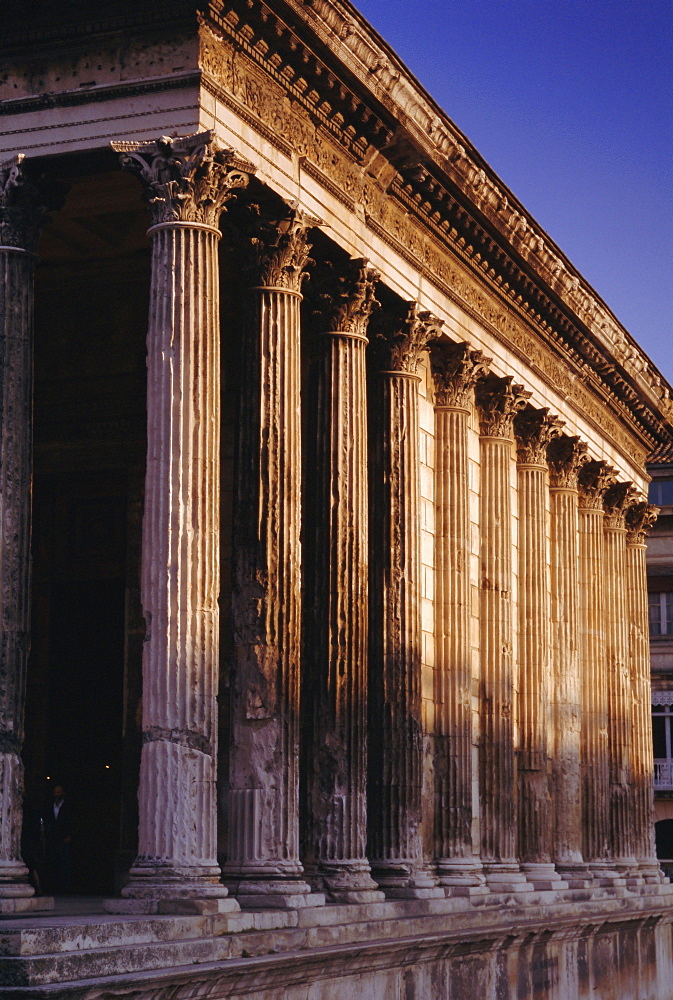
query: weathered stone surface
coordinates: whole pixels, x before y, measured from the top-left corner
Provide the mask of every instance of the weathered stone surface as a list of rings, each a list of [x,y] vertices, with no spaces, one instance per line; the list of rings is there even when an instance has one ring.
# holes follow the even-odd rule
[[[434,695],[436,707],[436,747],[435,854],[439,883],[453,893],[472,893],[484,885],[480,861],[473,845],[473,770],[472,749],[474,730],[471,700],[472,672],[470,641],[470,574],[469,570],[470,536],[468,445],[469,418],[473,405],[475,384],[488,370],[490,360],[465,343],[453,345],[436,345],[431,353],[435,393],[436,490],[436,596],[435,629],[438,662]]]
[[[481,478],[480,487],[480,547],[481,731],[479,771],[481,830],[481,856],[487,882],[493,890],[532,891],[533,887],[521,872],[516,859],[516,792],[513,719],[515,707],[511,581],[513,555],[511,529],[510,467],[513,458],[513,423],[515,414],[525,407],[531,394],[508,378],[488,377],[477,383],[476,398],[481,428],[480,451]]]
[[[176,140],[163,138],[154,143],[112,143],[124,165],[141,178],[152,221],[152,278],[148,335],[148,454],[146,471],[141,594],[147,633],[143,653],[143,739],[139,791],[139,851],[124,896],[152,899],[227,895],[216,859],[215,796],[217,729],[216,699],[219,662],[220,370],[219,284],[217,265],[218,219],[224,205],[249,178],[232,152],[221,152],[212,143],[211,132]]]
[[[307,742],[305,746],[307,806],[306,847],[307,869],[318,886],[324,885],[334,900],[364,902],[383,898],[372,879],[366,853],[368,581],[367,396],[365,360],[367,322],[374,306],[374,288],[378,275],[362,260],[351,261],[344,273],[335,273],[331,289],[324,294],[319,334],[315,441],[310,460],[313,471],[309,514],[306,622],[303,673]]]

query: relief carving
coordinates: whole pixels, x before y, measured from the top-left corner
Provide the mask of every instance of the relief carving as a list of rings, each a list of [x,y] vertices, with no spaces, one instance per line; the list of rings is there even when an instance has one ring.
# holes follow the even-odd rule
[[[656,521],[659,509],[643,500],[630,504],[626,510],[627,543],[644,545],[648,533]]]
[[[183,137],[164,136],[153,142],[111,142],[112,148],[119,153],[122,167],[136,174],[145,186],[143,198],[148,203],[152,225],[176,222],[196,223],[216,227],[225,204],[235,196],[237,191],[246,187],[255,168],[230,149],[221,149],[213,142],[214,132],[209,131]]]
[[[321,272],[321,286],[318,292],[314,314],[321,332],[339,332],[366,338],[369,319],[374,309],[379,308],[379,303],[375,297],[375,287],[380,278],[379,272],[368,266],[368,261],[364,258],[349,260],[343,269],[339,270],[328,261]]]
[[[578,437],[561,434],[551,440],[547,448],[547,458],[549,465],[551,487],[558,489],[569,489],[576,490],[578,486],[578,475],[581,468],[586,463],[588,446]]]
[[[321,224],[318,219],[291,206],[286,214],[280,219],[258,217],[250,228],[249,239],[249,254],[255,274],[254,283],[259,286],[289,290],[299,293],[306,274],[306,267],[311,262],[309,256],[311,245],[308,241],[309,230]],[[252,206],[253,210],[259,211],[258,206]]]
[[[514,420],[514,425],[517,447],[517,459],[520,464],[531,464],[545,466],[547,447],[552,440],[560,435],[564,422],[556,416],[549,416],[549,408],[536,409],[532,408],[523,410],[517,413]]]
[[[579,499],[580,507],[585,509],[602,510],[603,498],[607,490],[617,482],[615,471],[604,461],[591,460],[585,463],[580,470],[578,477]]]
[[[389,328],[385,332],[379,331],[372,343],[378,366],[381,370],[411,374],[416,374],[419,360],[428,343],[440,335],[443,322],[428,311],[422,311],[418,303],[413,301],[405,304],[402,316],[397,318],[386,317],[381,324]]]
[[[623,529],[625,525],[625,520],[627,509],[638,495],[631,482],[618,482],[610,486],[603,498],[605,514],[605,527],[611,529]]]
[[[474,388],[478,380],[488,373],[491,359],[484,356],[481,351],[473,350],[467,342],[458,344],[437,344],[432,346],[430,356],[434,385],[436,406],[469,410],[473,400]]]
[[[64,200],[65,189],[62,185],[50,184],[42,180],[35,180],[26,171],[24,154],[19,154],[9,160],[0,163],[0,246],[20,248],[31,252],[35,251],[41,228],[47,220],[47,212],[61,207]]]
[[[520,385],[514,384],[511,376],[499,377],[488,375],[477,382],[475,392],[480,421],[481,435],[489,437],[510,438],[512,434],[514,416],[525,407],[532,394]]]

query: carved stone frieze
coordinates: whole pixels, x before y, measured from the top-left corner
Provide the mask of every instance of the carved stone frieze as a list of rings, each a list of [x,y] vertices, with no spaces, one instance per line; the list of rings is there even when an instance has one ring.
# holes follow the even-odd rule
[[[549,443],[560,435],[564,422],[554,415],[550,416],[548,407],[537,409],[532,408],[522,410],[517,413],[514,420],[514,427],[517,444],[517,457],[520,464],[546,465],[546,453]]]
[[[587,459],[588,445],[578,437],[561,434],[550,440],[547,449],[547,460],[549,465],[550,479],[550,487],[558,489],[577,489],[577,478],[580,470]]]
[[[246,187],[255,167],[230,149],[220,149],[214,142],[214,132],[208,131],[182,137],[164,136],[155,141],[141,142],[112,142],[111,146],[120,156],[122,167],[136,174],[145,186],[143,197],[148,203],[152,225],[171,223],[194,223],[216,227],[225,204],[235,196],[237,191]]]
[[[580,508],[586,509],[601,510],[603,505],[603,498],[607,490],[616,483],[615,470],[602,461],[592,460],[585,463],[579,472],[578,480]]]
[[[368,265],[368,261],[364,258],[349,260],[344,268],[327,263],[323,268],[321,275],[321,284],[316,297],[314,317],[321,332],[339,332],[366,338],[368,323],[373,310],[380,307],[375,295],[376,284],[380,279],[379,273]]]
[[[306,266],[311,263],[309,255],[311,248],[308,238],[310,229],[320,225],[320,220],[292,206],[281,219],[258,218],[256,224],[251,227],[249,237],[249,251],[250,265],[254,272],[253,283],[258,286],[285,289],[299,293],[304,279],[307,275]]]
[[[625,520],[627,531],[627,544],[645,544],[647,535],[658,518],[658,508],[644,501],[638,501],[629,505],[626,510]]]
[[[421,310],[419,304],[413,301],[405,304],[402,316],[398,318],[384,318],[379,326],[388,327],[385,332],[380,329],[372,342],[372,346],[378,366],[382,370],[415,375],[421,355],[431,341],[439,336],[443,323],[430,312]]]
[[[472,349],[468,343],[448,344],[444,342],[432,346],[430,353],[431,366],[434,382],[435,406],[469,409],[473,400],[474,388],[478,380],[488,373],[491,360],[480,351]]]
[[[572,303],[574,311],[604,345],[599,347],[549,301],[544,287],[523,279],[518,266],[450,195],[437,175],[409,161],[410,144],[405,155],[383,121],[367,108],[361,116],[352,114],[359,101],[275,15],[268,11],[261,20],[284,42],[269,49],[249,50],[241,31],[262,14],[262,5],[247,6],[244,18],[227,18],[225,7],[202,24],[202,60],[207,86],[220,88],[222,100],[235,99],[237,112],[268,129],[269,140],[305,158],[306,169],[338,197],[364,207],[368,225],[454,299],[486,320],[521,356],[542,372],[549,384],[571,398],[577,409],[614,440],[623,452],[643,466],[648,447],[636,442],[645,426],[649,434],[659,418],[641,406],[644,385],[666,420],[673,418],[673,403],[657,372],[651,369],[634,345],[519,205],[511,203],[488,172],[474,163],[472,153],[447,120],[437,118],[435,109],[423,124],[436,162],[497,225],[509,241],[556,293]],[[639,383],[636,390],[605,359],[605,346],[620,360],[621,343],[625,367]],[[376,91],[388,76],[384,56],[373,65],[368,82]],[[572,361],[575,374],[553,353],[557,347]],[[385,93],[385,104],[401,113],[390,93]],[[400,74],[396,72],[389,81],[397,95]],[[219,35],[229,36],[234,47],[222,43]],[[238,0],[230,0],[231,11],[240,7]],[[302,6],[302,17],[316,11]],[[316,30],[326,27],[318,16]],[[619,420],[635,427],[632,434]],[[510,301],[503,310],[501,295]],[[469,270],[460,260],[469,260]]]
[[[532,394],[520,385],[514,384],[511,376],[501,377],[489,375],[476,382],[476,402],[479,413],[482,436],[507,438],[511,437],[515,415],[526,406]]]

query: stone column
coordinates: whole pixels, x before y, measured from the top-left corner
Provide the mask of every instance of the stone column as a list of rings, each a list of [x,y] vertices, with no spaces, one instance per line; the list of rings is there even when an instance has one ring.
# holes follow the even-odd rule
[[[512,436],[514,415],[525,406],[531,394],[512,382],[511,377],[501,378],[490,376],[477,383],[476,398],[481,428],[480,453],[480,552],[481,574],[480,623],[481,655],[481,725],[480,752],[481,856],[488,885],[495,891],[532,891],[533,887],[521,872],[516,859],[517,804],[513,720],[515,709],[515,684],[513,659],[512,558],[512,510],[510,492],[510,474],[513,446]]]
[[[468,434],[476,381],[488,371],[489,358],[463,344],[436,344],[430,352],[435,391],[435,545],[435,695],[436,715],[435,804],[435,852],[438,881],[449,895],[471,895],[483,892],[485,881],[480,860],[475,854],[473,839],[473,742],[470,557],[471,550],[469,496]]]
[[[318,221],[293,210],[279,221],[267,221],[252,235],[252,286],[241,373],[236,490],[234,508],[234,576],[233,599],[234,663],[231,681],[231,709],[228,859],[224,869],[225,882],[244,906],[298,907],[324,903],[324,896],[312,895],[299,860],[299,718],[301,619],[301,517],[300,320],[301,287],[310,248],[307,231]]]
[[[236,190],[247,185],[251,166],[212,144],[212,132],[181,138],[138,143],[112,143],[123,164],[143,181],[151,218],[152,266],[148,338],[148,443],[142,547],[141,596],[147,632],[143,653],[143,736],[139,788],[139,852],[122,895],[143,898],[148,909],[156,908],[161,900],[190,897],[188,906],[217,909],[238,908],[220,882],[216,854],[216,707],[218,656],[220,421],[219,298],[217,252],[219,215]]]
[[[579,438],[562,435],[551,442],[547,451],[550,474],[551,603],[552,662],[550,699],[552,706],[553,753],[552,758],[552,792],[553,804],[551,853],[559,872],[572,888],[584,888],[589,884],[588,873],[582,854],[582,800],[581,755],[582,681],[580,670],[579,571],[578,472],[586,460],[587,447]]]
[[[606,657],[608,704],[608,743],[610,767],[610,856],[619,872],[629,876],[629,881],[635,878],[636,859],[634,855],[631,832],[631,739],[632,731],[631,680],[628,661],[628,643],[626,541],[625,513],[634,496],[631,483],[616,483],[604,495],[606,640]]]
[[[316,399],[312,402],[316,432],[307,478],[312,522],[307,529],[307,564],[305,654],[302,678],[306,733],[304,753],[307,809],[306,854],[314,882],[325,887],[335,902],[369,902],[385,898],[372,879],[366,853],[366,832],[368,608],[368,536],[366,334],[368,319],[375,305],[374,288],[378,275],[361,260],[353,260],[341,274],[333,274],[320,298]]]
[[[441,322],[412,302],[406,306],[403,318],[385,317],[386,334],[378,336],[374,343],[375,370],[372,431],[373,442],[370,481],[371,503],[370,647],[369,680],[369,732],[376,735],[369,743],[368,826],[368,848],[373,877],[389,897],[416,897],[443,896],[424,862],[421,839],[423,746],[421,696],[420,509],[418,402],[418,361],[430,338],[439,334]]]
[[[658,509],[642,501],[628,506],[626,513],[627,540],[626,549],[627,592],[629,635],[629,666],[633,708],[632,723],[631,790],[631,828],[633,832],[633,846],[640,873],[646,882],[657,883],[663,879],[656,855],[654,835],[653,766],[651,720],[651,695],[646,565],[646,534],[656,519]]]
[[[584,858],[595,879],[607,885],[624,884],[608,859],[610,804],[609,786],[610,780],[608,734],[608,688],[606,662],[605,560],[603,498],[606,491],[616,479],[605,462],[591,461],[585,464],[579,473],[579,529],[580,549],[579,570],[580,670],[583,681],[582,696],[582,768],[584,820]]]
[[[522,410],[513,420],[517,441],[518,527],[518,616],[519,624],[518,655],[519,671],[518,720],[519,736],[517,756],[518,784],[518,855],[523,872],[536,889],[567,888],[555,870],[551,856],[551,834],[553,815],[549,785],[550,749],[548,745],[549,707],[552,693],[551,674],[552,664],[550,626],[550,584],[548,572],[547,535],[548,472],[546,454],[548,443],[559,434],[562,422],[542,408]]]
[[[26,671],[30,642],[30,561],[32,454],[33,276],[37,239],[47,208],[39,189],[29,180],[22,155],[0,164],[0,540],[2,556],[0,570],[0,914],[53,906],[53,900],[35,898],[21,854],[24,771],[20,754],[23,742]]]

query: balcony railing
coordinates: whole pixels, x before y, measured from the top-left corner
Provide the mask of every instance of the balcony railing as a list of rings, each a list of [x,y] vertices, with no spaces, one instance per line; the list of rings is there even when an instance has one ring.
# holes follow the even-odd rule
[[[654,788],[661,790],[673,790],[673,759],[654,759]]]

